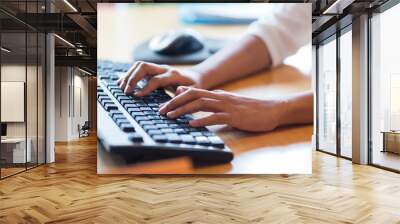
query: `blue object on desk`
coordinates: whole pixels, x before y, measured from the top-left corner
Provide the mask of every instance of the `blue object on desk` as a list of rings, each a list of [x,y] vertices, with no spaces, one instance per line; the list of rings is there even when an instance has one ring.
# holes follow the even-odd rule
[[[180,18],[181,22],[188,24],[198,24],[221,25],[225,25],[248,24],[256,20],[257,20],[257,13],[250,13],[251,9],[249,4],[229,4],[225,3],[221,4],[206,4],[184,4],[179,8]]]

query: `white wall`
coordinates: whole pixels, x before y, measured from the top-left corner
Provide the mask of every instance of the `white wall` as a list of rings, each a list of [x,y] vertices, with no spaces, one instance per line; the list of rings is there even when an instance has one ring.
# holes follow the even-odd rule
[[[75,68],[69,67],[56,67],[55,75],[56,80],[55,87],[55,131],[55,141],[67,141],[79,138],[78,125],[83,125],[84,122],[88,120],[88,78],[81,72]]]
[[[25,65],[8,65],[1,65],[1,81],[5,82],[10,81],[26,82],[25,78],[26,74],[26,69]],[[25,122],[7,122],[7,137],[25,137]],[[27,89],[30,90],[34,90],[34,93],[27,92],[28,97],[27,102],[32,102],[34,101],[32,97],[36,97],[36,89]],[[36,73],[36,67],[28,66],[27,69],[28,74]],[[28,122],[34,119],[29,115],[33,115],[28,113]],[[1,110],[7,110],[7,108],[1,108]],[[34,114],[35,120],[36,122],[36,114]],[[30,84],[36,85],[36,82]],[[31,82],[33,80],[28,80]],[[33,125],[29,125],[29,127],[31,126]]]
[[[44,153],[45,141],[44,136],[45,132],[44,128],[45,124],[44,112],[44,88],[43,90],[44,83],[42,70],[41,67],[20,65],[21,64],[3,64],[1,67],[1,81],[8,82],[6,81],[16,82],[24,82],[26,86],[26,104],[22,108],[22,113],[26,113],[27,119],[22,122],[6,122],[7,126],[7,138],[25,138],[25,134],[29,140],[29,147],[32,151],[32,161],[36,163],[36,158],[39,158],[39,163],[44,163]],[[12,112],[10,108],[1,108],[2,112],[6,111],[11,114]],[[37,152],[40,155],[37,157]]]

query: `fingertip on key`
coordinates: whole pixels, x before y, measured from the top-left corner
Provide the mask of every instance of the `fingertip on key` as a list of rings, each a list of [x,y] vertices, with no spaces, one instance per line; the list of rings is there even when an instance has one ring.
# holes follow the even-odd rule
[[[190,126],[196,127],[198,124],[199,123],[195,120],[190,120],[189,123]]]
[[[166,112],[168,113],[166,114],[168,118],[174,118],[175,114],[175,112],[171,111],[170,112]]]
[[[134,94],[134,95],[139,97],[143,96],[143,92],[141,91],[136,91]]]

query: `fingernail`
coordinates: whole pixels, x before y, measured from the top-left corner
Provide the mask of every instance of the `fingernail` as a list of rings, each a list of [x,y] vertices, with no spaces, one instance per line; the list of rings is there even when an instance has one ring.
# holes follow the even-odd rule
[[[167,104],[164,104],[160,106],[159,111],[161,114],[165,114],[167,109],[167,105],[166,107]]]
[[[198,125],[197,124],[197,121],[195,120],[190,120],[189,123],[189,125],[194,126]]]
[[[142,96],[143,94],[143,92],[142,91],[138,91],[134,93],[136,97],[137,96]]]
[[[184,86],[179,86],[177,89],[176,93],[179,94],[183,91],[184,91],[185,86],[184,88]]]
[[[165,109],[161,108],[159,108],[159,113],[163,115],[165,114]]]

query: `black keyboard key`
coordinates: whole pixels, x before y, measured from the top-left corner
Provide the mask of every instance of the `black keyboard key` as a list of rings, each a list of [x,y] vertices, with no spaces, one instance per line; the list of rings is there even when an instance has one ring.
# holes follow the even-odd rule
[[[122,90],[121,92],[117,92],[112,95],[117,98],[119,97],[126,96],[124,92],[123,94]]]
[[[169,128],[165,128],[161,129],[161,132],[166,134],[169,133],[173,133],[173,130]]]
[[[103,80],[111,78],[110,77],[110,76],[102,74],[100,76],[100,80]]]
[[[127,132],[133,132],[135,131],[134,127],[130,124],[122,124],[120,127],[122,131]]]
[[[171,128],[176,128],[181,127],[177,124],[169,124],[168,126]]]
[[[188,121],[187,120],[178,118],[177,120],[176,118],[176,123],[179,124],[188,124]]]
[[[137,122],[142,121],[148,121],[149,120],[148,117],[143,115],[144,116],[136,116],[135,119]]]
[[[194,137],[196,137],[203,136],[201,132],[190,132],[189,134],[193,136]]]
[[[139,109],[142,111],[151,111],[153,110],[149,107],[140,107]]]
[[[127,120],[125,118],[124,120],[120,119],[121,120],[117,120],[116,123],[119,127],[120,127],[125,124],[127,124],[127,125],[131,123]]]
[[[172,133],[168,134],[166,134],[166,136],[168,140],[168,142],[174,143],[178,143],[182,142],[182,140],[179,135]]]
[[[168,140],[168,138],[164,135],[153,135],[152,137],[154,141],[159,142],[167,142]]]
[[[173,129],[174,132],[178,134],[184,134],[187,132],[183,129],[181,128],[180,128]]]
[[[109,110],[109,114],[112,118],[113,117],[117,115],[122,115],[122,113],[118,110],[111,110],[110,112]]]
[[[114,104],[114,102],[110,99],[107,100],[107,99],[103,100],[99,103],[101,103],[104,108],[106,104]]]
[[[121,88],[117,87],[112,87],[110,88],[109,89],[109,90],[113,95],[121,93],[123,93],[123,90]]]
[[[132,104],[132,100],[128,99],[123,99],[119,101],[121,105],[123,105],[125,108],[125,105],[130,104]]]
[[[116,81],[120,78],[116,75],[112,75],[110,78],[111,80]]]
[[[145,107],[148,105],[144,102],[139,100],[135,100],[134,98],[136,105],[138,105],[140,107]]]
[[[115,89],[116,90],[121,90],[121,88],[116,84],[109,84],[107,87],[110,91]]]
[[[118,93],[123,93],[122,89],[121,89],[118,87],[111,87],[113,88],[109,88],[110,92],[114,95]]]
[[[137,133],[131,133],[131,135],[130,133],[128,137],[131,141],[136,142],[143,142],[143,140],[142,136],[141,136]]]
[[[107,93],[101,92],[100,93],[98,89],[97,91],[97,98],[102,97],[108,97]]]
[[[98,100],[101,104],[104,100],[112,101],[111,100],[108,96],[99,96],[98,99]]]
[[[125,106],[125,107],[130,114],[133,112],[141,112],[138,108],[132,107],[127,106],[130,105],[130,104],[126,105]]]
[[[164,128],[168,128],[168,125],[166,124],[156,124],[157,127],[161,129]]]
[[[224,146],[225,146],[223,141],[218,137],[216,136],[211,136],[213,137],[208,137],[209,141],[210,141],[212,146],[219,148],[224,148]]]
[[[109,88],[113,87],[119,87],[119,85],[117,83],[113,82],[109,82],[105,84],[107,88],[111,89]]]
[[[114,104],[106,104],[104,108],[106,111],[109,111],[118,109],[118,107]]]
[[[118,110],[111,110],[110,112],[109,110],[109,114],[112,118],[112,115],[117,114],[123,114]]]
[[[165,124],[163,120],[157,119],[155,119],[151,121],[155,122],[153,123],[156,124]]]
[[[126,117],[122,114],[116,114],[112,115],[113,120],[116,121],[120,119],[126,120]]]
[[[136,118],[138,116],[145,116],[143,112],[132,112],[130,113],[132,117]]]
[[[195,144],[196,142],[196,140],[190,135],[180,135],[181,138],[183,143],[190,144]]]
[[[207,137],[201,136],[197,136],[199,137],[195,137],[197,144],[202,145],[209,145],[211,144]]]
[[[142,112],[146,115],[158,115],[158,113],[153,111],[144,111]]]
[[[117,97],[121,103],[122,100],[126,100],[130,102],[128,103],[133,103],[134,102],[132,98],[124,94],[125,95],[120,95]]]
[[[157,127],[154,125],[144,125],[143,128],[145,131],[152,130],[157,130]]]
[[[147,117],[152,120],[159,120],[160,119],[158,115],[148,115]]]
[[[147,131],[148,134],[152,136],[153,135],[162,135],[163,133],[159,130],[151,129]]]
[[[210,136],[215,136],[214,133],[213,133],[209,131],[204,131],[202,132],[201,132],[203,136],[212,137]]]
[[[152,121],[148,120],[140,120],[142,121],[138,121],[138,122],[141,126],[148,125],[154,125],[154,123]]]
[[[117,100],[120,102],[122,100],[131,100],[131,98],[130,98],[124,94],[122,95],[120,95],[116,96]]]

